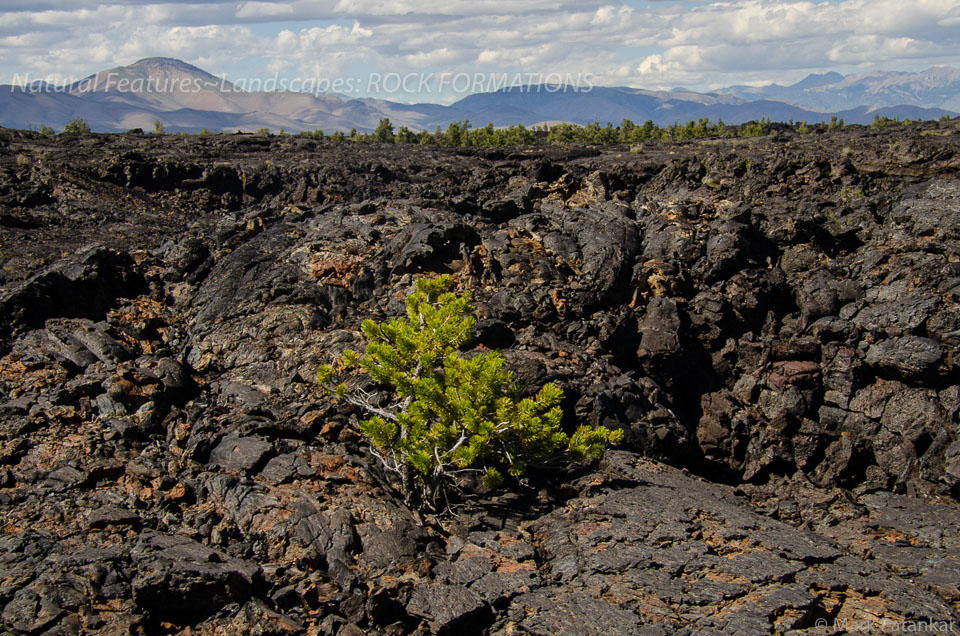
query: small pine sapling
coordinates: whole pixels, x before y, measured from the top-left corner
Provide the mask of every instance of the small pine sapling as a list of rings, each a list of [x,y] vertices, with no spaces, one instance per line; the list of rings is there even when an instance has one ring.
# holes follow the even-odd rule
[[[362,431],[372,444],[372,452],[386,468],[399,476],[405,499],[411,505],[429,509],[472,472],[491,488],[501,487],[507,477],[522,478],[530,466],[544,466],[566,458],[574,461],[602,457],[607,447],[622,442],[623,431],[582,425],[570,436],[561,430],[563,391],[553,383],[545,384],[534,397],[522,398],[502,355],[497,352],[480,353],[464,359],[457,351],[471,339],[475,322],[468,294],[450,294],[451,280],[447,275],[435,279],[421,279],[406,300],[407,316],[380,324],[368,319],[361,326],[368,343],[364,354],[347,349],[335,364],[319,367],[317,381],[336,396],[366,411],[371,416],[360,423]],[[382,393],[368,388],[371,380],[390,395],[386,402]]]
[[[91,129],[87,121],[77,115],[69,121],[65,126],[62,133],[90,133]]]

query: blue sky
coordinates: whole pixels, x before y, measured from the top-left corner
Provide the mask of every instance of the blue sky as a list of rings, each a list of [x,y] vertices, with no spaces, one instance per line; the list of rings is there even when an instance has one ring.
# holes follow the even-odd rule
[[[637,1],[373,0],[216,0],[170,1],[5,0],[0,11],[0,82],[7,83],[17,77],[70,79],[151,56],[176,57],[233,80],[271,77],[324,80],[353,77],[355,96],[370,96],[386,76],[434,75],[434,86],[425,92],[380,93],[392,99],[444,102],[460,95],[436,85],[440,75],[474,74],[535,77],[586,77],[591,84],[665,88],[680,86],[702,90],[733,84],[792,83],[812,72],[860,73],[875,70],[918,70],[937,65],[960,66],[960,0],[860,0],[802,1],[773,0]]]

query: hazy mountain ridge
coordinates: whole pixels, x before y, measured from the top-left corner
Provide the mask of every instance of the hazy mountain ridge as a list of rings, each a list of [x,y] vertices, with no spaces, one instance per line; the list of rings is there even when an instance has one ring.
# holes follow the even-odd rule
[[[960,70],[942,66],[920,73],[877,73],[845,77],[837,73],[812,75],[792,86],[773,85],[760,88],[736,86],[710,93],[699,93],[687,90],[655,91],[626,87],[594,87],[588,90],[546,85],[507,88],[496,92],[473,94],[449,106],[434,104],[406,104],[374,98],[352,99],[340,96],[291,92],[248,92],[193,65],[171,58],[148,58],[131,65],[107,69],[68,86],[59,87],[38,83],[28,87],[0,86],[0,125],[13,128],[63,127],[72,117],[83,117],[97,131],[124,131],[133,128],[151,129],[157,119],[170,131],[197,132],[204,129],[229,132],[267,128],[292,132],[315,129],[372,131],[382,117],[414,129],[428,129],[467,119],[474,125],[531,125],[545,121],[565,121],[582,124],[596,121],[617,123],[627,118],[639,123],[651,119],[660,126],[704,117],[736,124],[765,117],[778,121],[829,121],[834,114],[849,123],[869,123],[876,114],[911,119],[933,119],[960,109]]]
[[[785,86],[774,84],[762,87],[735,86],[718,90],[719,94],[738,97],[746,100],[763,99],[783,101],[809,109],[829,111],[854,110],[861,106],[880,107],[910,106],[928,108],[939,108],[956,111],[960,109],[960,69],[942,66],[915,73],[880,71],[856,75],[844,76],[838,73],[813,74],[793,85]]]

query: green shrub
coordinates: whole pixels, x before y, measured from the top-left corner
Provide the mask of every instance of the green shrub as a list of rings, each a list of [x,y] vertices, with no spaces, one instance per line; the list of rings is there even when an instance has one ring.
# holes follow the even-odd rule
[[[870,124],[870,128],[875,129],[881,129],[888,126],[902,124],[898,117],[881,116],[878,112],[875,116],[874,121]]]
[[[761,119],[758,121],[752,121],[741,125],[738,131],[738,137],[756,137],[768,135],[771,122],[769,116]]]
[[[401,126],[397,131],[395,137],[396,143],[403,144],[411,144],[418,143],[419,139],[416,133],[415,133],[405,126]]]
[[[394,143],[395,141],[394,127],[388,118],[382,118],[380,121],[374,133],[374,136],[377,141],[384,143]]]
[[[88,133],[92,131],[87,121],[78,116],[70,120],[66,125],[63,130],[64,133]]]
[[[450,123],[446,131],[443,133],[441,143],[446,146],[452,147],[468,146],[469,138],[470,122],[467,120]]]
[[[561,430],[563,391],[553,383],[547,384],[533,397],[522,399],[502,356],[498,352],[480,353],[466,359],[457,350],[471,339],[474,326],[468,294],[456,295],[447,291],[452,284],[448,275],[435,279],[421,279],[406,300],[407,316],[380,324],[368,319],[361,326],[368,343],[364,354],[347,350],[335,365],[323,365],[316,374],[319,383],[338,396],[372,415],[361,423],[361,430],[372,443],[372,450],[386,468],[399,476],[406,502],[422,508],[433,508],[439,499],[475,476],[493,489],[502,485],[506,477],[522,478],[530,466],[546,466],[566,457],[575,461],[602,456],[607,446],[623,440],[623,431],[582,425],[570,436]],[[383,405],[382,396],[365,388],[370,380],[389,391],[389,404]]]
[[[154,134],[159,135],[163,135],[165,131],[165,128],[163,124],[160,120],[154,120]]]

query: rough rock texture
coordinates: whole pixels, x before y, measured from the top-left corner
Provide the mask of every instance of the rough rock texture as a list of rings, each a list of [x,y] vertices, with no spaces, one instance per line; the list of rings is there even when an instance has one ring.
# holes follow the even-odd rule
[[[622,148],[541,148],[481,151],[342,144],[290,137],[90,135],[69,139],[0,131],[0,631],[15,633],[488,633],[760,633],[891,625],[960,624],[960,373],[960,159],[957,121],[906,127],[646,147],[639,155]],[[625,428],[627,443],[599,464],[535,473],[518,493],[489,493],[456,503],[453,513],[429,518],[408,510],[358,434],[355,411],[322,397],[312,382],[317,366],[360,341],[359,322],[397,315],[417,276],[448,273],[474,297],[479,320],[474,347],[500,348],[526,391],[555,380],[566,390],[566,426],[584,422]]]

